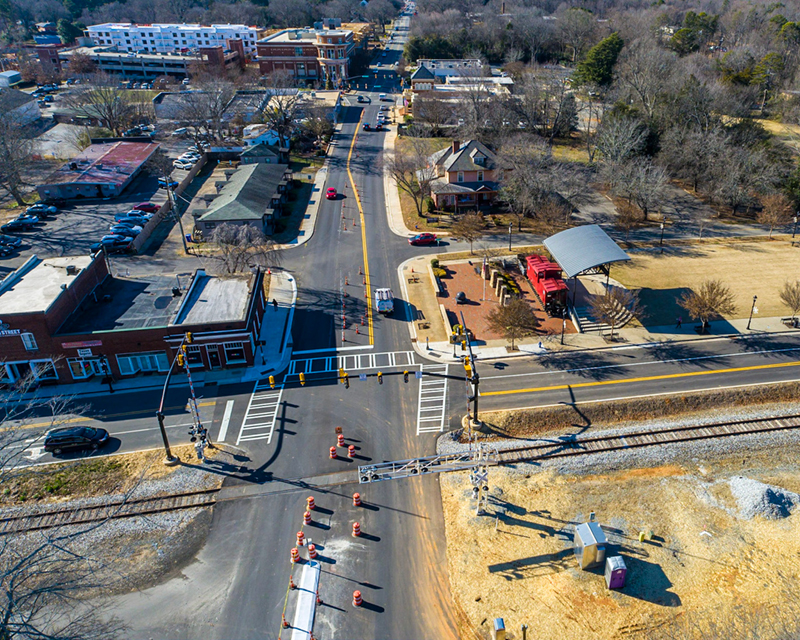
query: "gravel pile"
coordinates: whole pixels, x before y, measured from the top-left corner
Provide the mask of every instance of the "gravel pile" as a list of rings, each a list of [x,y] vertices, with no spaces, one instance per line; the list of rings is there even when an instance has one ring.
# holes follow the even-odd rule
[[[758,516],[768,519],[776,519],[788,517],[800,501],[800,495],[776,486],[766,484],[745,476],[735,476],[729,480],[730,489],[737,503],[741,517],[748,520]]]
[[[554,469],[563,473],[594,473],[616,468],[654,467],[670,462],[689,460],[697,462],[719,456],[740,454],[747,456],[760,449],[784,449],[800,445],[800,429],[748,435],[741,435],[704,440],[630,449],[580,456],[553,459],[540,462],[515,465],[523,474],[537,468]],[[628,433],[633,431],[666,429],[681,426],[693,426],[728,421],[748,420],[800,412],[800,405],[793,403],[778,403],[770,405],[732,408],[726,411],[717,409],[710,415],[696,415],[626,423],[625,427],[592,428],[588,431],[541,438],[512,438],[485,437],[480,441],[492,448],[500,450],[545,443],[562,442],[571,438],[592,437]],[[465,453],[470,446],[458,442],[457,431],[441,435],[437,442],[437,454]]]

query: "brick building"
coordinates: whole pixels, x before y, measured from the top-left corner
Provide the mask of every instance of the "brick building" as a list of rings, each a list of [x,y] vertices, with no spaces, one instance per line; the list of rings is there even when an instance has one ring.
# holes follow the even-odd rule
[[[264,75],[277,71],[285,71],[299,81],[311,81],[325,84],[329,80],[334,87],[341,87],[349,75],[349,62],[356,49],[353,30],[345,29],[286,29],[265,37],[257,43],[258,60],[260,72]]]
[[[432,197],[437,208],[452,207],[457,211],[459,207],[478,207],[490,204],[499,192],[499,168],[496,153],[475,139],[464,142],[453,141],[452,145],[428,157],[429,165],[436,168],[437,178],[431,184]]]
[[[246,277],[216,278],[199,269],[189,283],[167,275],[130,278],[111,277],[102,254],[92,257],[85,256],[43,259],[34,256],[0,283],[0,350],[4,354],[0,366],[0,384],[12,384],[31,375],[40,383],[69,383],[105,375],[107,368],[114,378],[168,371],[186,332],[193,332],[193,344],[188,346],[187,359],[191,370],[209,370],[252,365],[266,302],[261,271]]]

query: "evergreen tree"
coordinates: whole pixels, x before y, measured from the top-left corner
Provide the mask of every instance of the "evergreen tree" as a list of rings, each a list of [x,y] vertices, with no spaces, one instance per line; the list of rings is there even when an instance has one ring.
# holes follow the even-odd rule
[[[578,84],[586,85],[609,86],[613,78],[613,69],[624,43],[616,31],[589,50],[585,58],[578,64],[575,77]]]

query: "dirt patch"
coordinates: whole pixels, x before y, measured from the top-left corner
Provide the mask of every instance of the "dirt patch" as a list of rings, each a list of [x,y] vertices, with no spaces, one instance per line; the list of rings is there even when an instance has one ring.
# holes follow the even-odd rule
[[[565,405],[532,409],[485,412],[480,417],[495,434],[505,437],[526,437],[570,433],[578,429],[596,428],[621,424],[625,422],[679,416],[689,417],[716,408],[724,408],[794,401],[800,393],[800,383],[792,382],[778,384],[699,392],[687,394],[628,399],[611,402],[583,403],[575,407]]]
[[[781,632],[797,630],[798,608],[793,602],[797,573],[800,569],[800,515],[782,512],[776,520],[756,515],[748,519],[729,487],[743,476],[757,489],[769,483],[780,488],[796,484],[796,463],[790,451],[773,450],[748,458],[745,470],[740,457],[650,469],[641,474],[629,470],[584,476],[564,476],[553,470],[538,472],[534,466],[490,469],[488,515],[476,517],[468,474],[442,474],[441,485],[447,540],[447,558],[453,598],[464,613],[461,636],[489,638],[493,618],[504,618],[509,640],[521,639],[520,625],[527,624],[535,637],[564,639],[756,637],[794,637]],[[574,526],[589,519],[594,511],[609,540],[607,556],[622,555],[627,566],[627,583],[621,590],[607,590],[602,567],[581,571],[573,554]],[[651,539],[639,542],[639,532],[653,533]]]

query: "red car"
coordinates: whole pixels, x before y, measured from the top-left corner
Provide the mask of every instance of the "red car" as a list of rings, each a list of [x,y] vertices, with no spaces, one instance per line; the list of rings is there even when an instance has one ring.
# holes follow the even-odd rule
[[[155,213],[159,210],[160,206],[152,203],[144,202],[134,206],[133,209],[150,213]]]
[[[408,239],[409,244],[413,246],[419,246],[434,245],[438,244],[438,240],[436,235],[432,233],[422,233],[414,236]]]
[[[371,125],[368,123],[364,123],[363,126],[363,130],[368,131],[372,130],[371,129]]]
[[[327,189],[326,194],[326,198],[330,200],[335,200],[337,197],[337,192],[335,188],[332,187]]]

